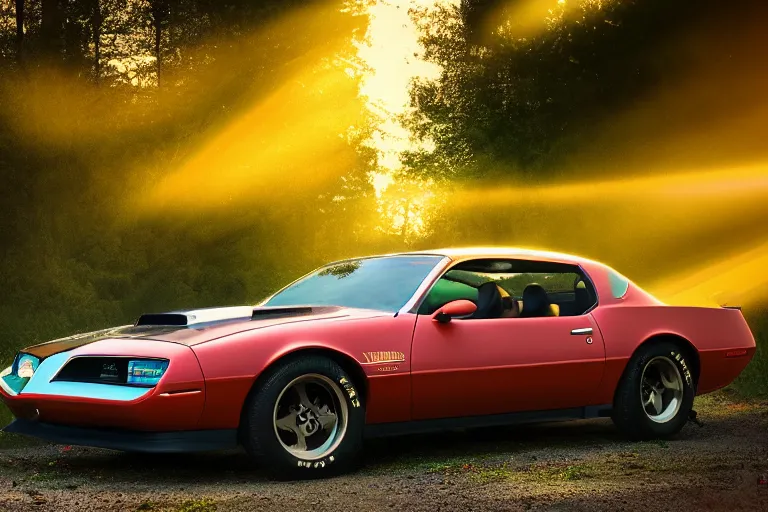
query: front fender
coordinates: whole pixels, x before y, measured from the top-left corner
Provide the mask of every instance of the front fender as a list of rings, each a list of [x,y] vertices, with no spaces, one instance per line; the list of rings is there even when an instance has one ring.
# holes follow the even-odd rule
[[[397,317],[386,315],[367,318],[357,318],[288,324],[236,334],[194,346],[205,377],[207,398],[200,428],[235,428],[239,425],[242,408],[247,397],[259,377],[264,371],[284,358],[303,350],[323,350],[339,354],[358,365],[367,382],[368,400],[366,406],[367,422],[406,421],[410,418],[410,348],[416,315],[404,314]],[[399,353],[405,356],[396,364],[377,363],[371,360],[371,355],[385,352]]]

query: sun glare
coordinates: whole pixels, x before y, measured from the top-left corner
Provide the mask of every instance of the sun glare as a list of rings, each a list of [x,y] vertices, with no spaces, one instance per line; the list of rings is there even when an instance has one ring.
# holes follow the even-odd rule
[[[415,78],[437,78],[441,67],[420,58],[422,50],[417,29],[409,13],[411,8],[435,6],[437,2],[448,3],[453,0],[379,0],[369,7],[368,13],[370,21],[364,42],[357,44],[358,58],[363,62],[368,71],[363,78],[360,91],[370,109],[380,119],[370,144],[378,151],[380,170],[372,179],[378,196],[392,182],[391,173],[399,168],[401,152],[414,147],[408,132],[396,118],[408,112],[410,105],[409,86]]]

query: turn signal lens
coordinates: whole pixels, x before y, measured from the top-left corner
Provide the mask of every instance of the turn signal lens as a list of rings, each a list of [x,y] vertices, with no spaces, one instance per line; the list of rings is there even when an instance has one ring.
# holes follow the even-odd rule
[[[150,386],[156,386],[167,369],[169,362],[166,360],[130,360],[128,363],[127,384]]]

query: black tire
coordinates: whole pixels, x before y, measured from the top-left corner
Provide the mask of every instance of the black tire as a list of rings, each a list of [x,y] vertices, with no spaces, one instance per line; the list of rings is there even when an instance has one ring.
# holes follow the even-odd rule
[[[331,476],[349,470],[355,466],[361,453],[365,413],[363,399],[351,377],[334,361],[325,357],[314,355],[292,359],[270,371],[250,394],[245,404],[240,435],[245,449],[255,462],[263,467],[271,477],[279,479],[312,478]],[[343,397],[347,408],[339,401],[336,405],[337,418],[342,418],[344,408],[347,413],[345,432],[340,436],[340,442],[322,457],[303,458],[291,452],[278,437],[278,429],[275,425],[276,403],[288,386],[300,378],[311,379],[313,375],[327,379],[323,385],[335,385],[336,399]]]
[[[682,429],[689,417],[695,395],[695,383],[691,370],[692,366],[689,353],[673,342],[664,341],[640,347],[629,361],[617,388],[613,405],[612,420],[620,431],[630,439],[640,440],[672,437]],[[675,367],[681,380],[682,396],[678,399],[679,407],[674,413],[674,407],[670,407],[668,420],[663,413],[657,416],[653,413],[657,410],[650,404],[651,413],[647,413],[643,403],[648,394],[641,396],[641,390],[648,390],[647,386],[643,389],[643,373],[646,368],[654,369],[658,366],[667,368],[671,371]],[[652,416],[665,421],[653,421]]]

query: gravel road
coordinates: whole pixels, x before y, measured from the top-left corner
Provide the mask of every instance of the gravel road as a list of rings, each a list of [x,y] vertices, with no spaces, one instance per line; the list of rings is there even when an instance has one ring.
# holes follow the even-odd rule
[[[106,450],[39,444],[4,435],[0,440],[0,510],[64,511],[68,510],[209,512],[214,511],[351,511],[388,510],[441,511],[456,510],[649,510],[768,510],[768,486],[757,481],[768,476],[768,402],[742,400],[721,391],[695,400],[703,428],[689,423],[675,440],[650,442],[627,442],[619,437],[609,420],[594,420],[381,440],[368,443],[364,466],[355,473],[332,479],[294,482],[271,482],[250,466],[244,454],[238,451],[211,454],[166,456],[125,454]]]

